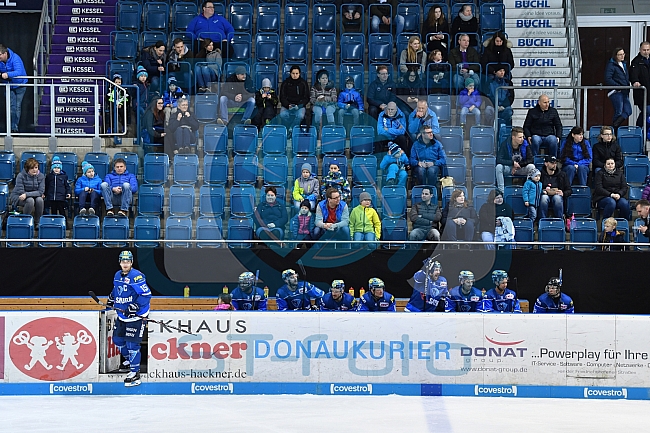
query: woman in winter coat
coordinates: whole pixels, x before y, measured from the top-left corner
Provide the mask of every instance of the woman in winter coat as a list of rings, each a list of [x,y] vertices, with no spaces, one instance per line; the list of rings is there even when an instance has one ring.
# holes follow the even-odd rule
[[[404,113],[407,118],[416,107],[419,100],[421,99],[426,100],[427,91],[425,83],[423,82],[418,73],[418,67],[413,65],[409,65],[408,69],[402,76],[397,84],[396,91],[398,98],[402,100],[406,106],[408,106],[410,110],[406,110]]]
[[[629,71],[629,66],[625,60],[625,50],[619,47],[615,49],[605,68],[604,86],[630,86]],[[615,131],[632,113],[631,105],[629,101],[629,89],[614,89],[608,92],[608,96],[613,106],[614,112],[612,124]]]
[[[39,163],[33,158],[29,158],[25,163],[24,168],[17,176],[15,182],[15,186],[10,195],[11,202],[14,207],[23,207],[22,214],[34,215],[34,226],[37,230],[44,208],[45,177],[39,170]]]
[[[597,141],[593,146],[592,152],[593,154],[592,166],[595,172],[602,170],[604,168],[606,160],[610,157],[615,160],[617,169],[622,169],[624,161],[623,162],[622,149],[618,143],[612,127],[608,126],[601,126],[600,133]]]
[[[310,101],[312,106],[314,117],[314,123],[317,129],[320,127],[323,114],[325,114],[330,125],[333,125],[335,121],[334,116],[336,111],[338,98],[336,87],[330,82],[328,71],[323,69],[318,72],[316,78],[316,83],[311,87],[310,94]]]
[[[427,57],[426,53],[423,49],[419,35],[414,35],[409,38],[408,44],[406,49],[401,51],[399,65],[400,73],[404,74],[409,70],[415,67],[417,72],[421,77],[425,73]]]
[[[560,153],[560,160],[563,166],[561,170],[566,173],[570,186],[577,174],[580,185],[586,185],[592,159],[592,152],[590,142],[584,139],[584,129],[578,126],[572,128],[570,133],[562,147]]]
[[[443,210],[441,224],[444,226],[442,236],[442,240],[457,241],[472,241],[474,236],[474,229],[477,216],[474,208],[468,205],[463,191],[459,189],[453,191],[449,201]]]
[[[430,53],[434,50],[440,50],[443,55],[443,59],[446,60],[449,49],[449,25],[442,9],[441,5],[433,5],[430,9],[424,22],[423,23],[421,35],[426,39],[426,52]]]
[[[511,49],[512,43],[508,41],[504,33],[500,32],[496,32],[494,35],[483,43],[485,49],[481,58],[481,62],[483,71],[487,71],[488,75],[494,75],[496,64],[508,64],[510,69],[506,71],[509,77],[509,75],[515,66],[513,54]]]
[[[481,237],[484,242],[493,242],[494,240],[495,230],[497,221],[497,217],[502,217],[509,218],[511,221],[514,220],[514,213],[512,207],[504,201],[503,194],[497,189],[493,189],[488,195],[487,201],[482,205],[479,211],[479,229],[481,233]],[[494,244],[486,244],[485,249],[495,249]]]
[[[479,29],[477,18],[473,14],[472,9],[472,5],[468,4],[464,4],[457,15],[452,22],[451,31],[453,40],[457,43],[458,35],[461,34],[470,34],[470,46],[477,46],[476,32],[477,34]]]
[[[272,239],[282,240],[284,236],[284,230],[288,221],[288,217],[285,205],[284,200],[277,200],[277,189],[273,186],[267,186],[265,189],[265,201],[261,202],[257,207],[254,214],[256,229],[256,234],[258,238],[267,240]]]
[[[143,126],[142,139],[145,144],[154,145],[164,145],[164,138],[166,134],[165,129],[165,120],[164,103],[163,98],[159,97],[152,101],[144,115],[142,122]]]
[[[190,153],[190,146],[193,146],[196,142],[196,133],[199,128],[199,123],[195,115],[188,110],[189,106],[189,102],[187,98],[183,97],[178,101],[178,112],[170,117],[169,126],[169,131],[174,135],[175,143],[174,154],[181,153]]]
[[[610,218],[613,214],[615,209],[618,209],[620,217],[629,220],[631,218],[629,201],[625,198],[628,192],[628,188],[623,171],[616,168],[616,164],[613,158],[608,158],[605,163],[605,169],[597,172],[595,176],[595,186],[593,194],[593,200],[600,211],[603,219]]]
[[[219,47],[215,47],[214,42],[209,38],[204,38],[201,43],[201,48],[195,57],[196,63],[203,63],[195,65],[195,74],[199,93],[211,91],[211,84],[216,81],[221,72],[222,63],[221,50]]]

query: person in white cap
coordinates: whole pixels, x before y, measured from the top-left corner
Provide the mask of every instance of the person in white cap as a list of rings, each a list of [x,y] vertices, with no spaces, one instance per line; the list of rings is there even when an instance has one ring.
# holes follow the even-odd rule
[[[262,86],[259,91],[255,95],[255,112],[252,123],[257,126],[260,130],[274,118],[276,117],[278,102],[279,104],[279,99],[274,89],[272,89],[272,84],[270,78],[264,78],[262,81]]]

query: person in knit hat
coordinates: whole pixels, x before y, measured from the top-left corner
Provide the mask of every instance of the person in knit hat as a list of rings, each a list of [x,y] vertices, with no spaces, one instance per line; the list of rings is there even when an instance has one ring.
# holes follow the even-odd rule
[[[294,201],[294,206],[298,212],[299,211],[303,200],[308,200],[310,204],[310,210],[313,211],[319,198],[319,181],[316,176],[312,173],[312,169],[310,163],[304,163],[301,168],[301,176],[295,180],[292,196]]]
[[[75,193],[79,200],[79,205],[80,209],[79,214],[82,215],[88,214],[93,215],[95,214],[95,209],[99,209],[101,194],[101,179],[96,176],[94,168],[91,164],[86,161],[82,161],[82,175],[76,180],[75,187]]]
[[[62,165],[59,156],[54,156],[52,160],[51,171],[45,178],[45,195],[46,207],[49,206],[51,215],[61,215],[65,216],[65,209],[67,206],[67,201],[71,196],[71,190],[67,175],[62,169]]]
[[[313,236],[315,224],[315,216],[310,212],[312,204],[309,200],[306,199],[301,201],[298,213],[291,218],[290,225],[291,238],[294,240],[314,240]]]
[[[140,65],[137,69],[136,74],[136,84],[137,88],[136,101],[136,105],[138,116],[142,118],[148,105],[149,101],[149,91],[148,74],[144,66]]]
[[[264,78],[262,81],[262,86],[259,91],[255,95],[255,112],[252,123],[257,126],[260,131],[267,124],[276,116],[279,99],[274,89],[272,89],[272,84],[270,78]]]
[[[538,169],[532,169],[528,175],[528,179],[525,183],[523,189],[523,197],[524,203],[527,208],[527,218],[529,218],[533,221],[535,221],[537,216],[537,208],[539,207],[542,190],[542,184],[540,183],[541,173]]]
[[[165,125],[168,125],[171,114],[177,112],[178,100],[185,96],[185,95],[182,89],[178,85],[176,78],[172,75],[168,80],[168,89],[163,95],[163,100],[165,116]]]
[[[347,173],[342,173],[338,164],[333,162],[329,166],[329,170],[327,175],[323,177],[321,187],[321,196],[325,196],[327,189],[331,187],[336,188],[340,192],[342,201],[347,200],[351,192],[348,180],[347,179]]]
[[[349,225],[351,236],[354,241],[363,241],[370,242],[379,240],[381,233],[381,222],[376,211],[372,206],[372,199],[370,194],[364,191],[360,194],[359,199],[360,204],[351,211],[349,219]],[[375,249],[377,243],[367,243],[368,248]],[[353,248],[360,248],[362,244],[354,244]]]
[[[475,125],[481,125],[481,113],[480,109],[482,101],[479,90],[475,90],[475,83],[473,79],[469,77],[465,79],[465,88],[460,91],[458,101],[461,108],[460,115],[460,122],[463,127],[466,123],[467,114],[473,114],[475,118]]]
[[[406,187],[408,175],[406,170],[410,167],[408,158],[397,144],[393,142],[389,142],[388,147],[388,153],[383,158],[379,167],[386,173],[386,186],[391,186],[398,185]]]

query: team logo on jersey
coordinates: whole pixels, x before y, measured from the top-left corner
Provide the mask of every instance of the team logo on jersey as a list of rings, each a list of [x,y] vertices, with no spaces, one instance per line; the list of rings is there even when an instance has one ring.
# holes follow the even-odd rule
[[[389,302],[383,301],[379,303],[379,307],[385,308],[389,306],[391,304],[387,303]]]
[[[471,302],[477,302],[481,299],[477,296],[471,296],[470,299]]]
[[[123,281],[127,284],[131,283],[130,282],[130,278],[126,277],[124,277]]]
[[[143,276],[142,275],[138,275],[134,278],[134,282],[137,282],[143,280]]]
[[[514,299],[514,294],[510,293],[509,293],[505,295],[505,299],[511,300]]]
[[[460,311],[463,312],[470,312],[471,310],[471,306],[469,305],[461,305],[460,307]]]
[[[252,308],[252,304],[250,303],[244,303],[243,305],[243,309],[246,310],[251,310]]]
[[[301,299],[293,299],[292,301],[291,299],[291,304],[295,309],[300,308],[300,307],[302,303]]]
[[[42,318],[27,323],[17,330],[11,338],[9,345],[9,356],[16,368],[26,375],[38,380],[49,381],[59,381],[69,379],[79,375],[93,365],[97,352],[97,343],[91,332],[83,325],[73,320],[56,317],[52,318]]]
[[[507,308],[507,304],[503,302],[496,302],[496,309],[499,311],[505,311]]]

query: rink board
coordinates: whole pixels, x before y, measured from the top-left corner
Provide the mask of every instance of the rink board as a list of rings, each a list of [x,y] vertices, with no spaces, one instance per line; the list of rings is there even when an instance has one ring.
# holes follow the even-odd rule
[[[420,395],[650,399],[650,342],[637,338],[650,330],[650,318],[645,316],[472,314],[468,313],[431,314],[274,312],[268,313],[155,312],[151,317],[198,334],[193,336],[154,324],[149,325],[148,373],[139,387],[125,388],[122,383],[124,375],[99,375],[96,358],[94,366],[73,377],[39,379],[22,371],[20,367],[29,358],[15,356],[17,335],[40,316],[66,318],[95,329],[90,333],[95,340],[99,332],[99,313],[32,312],[17,320],[12,313],[0,314],[0,321],[4,320],[4,379],[0,379],[0,395],[92,394],[97,395],[128,394],[225,394]],[[46,352],[49,365],[60,363],[61,352],[53,347]],[[37,362],[33,370],[43,367]]]

